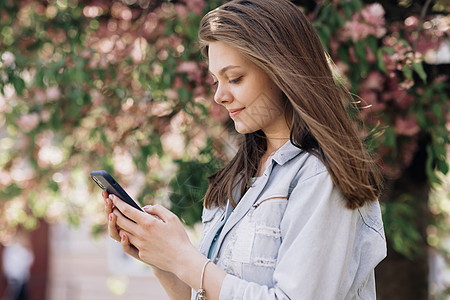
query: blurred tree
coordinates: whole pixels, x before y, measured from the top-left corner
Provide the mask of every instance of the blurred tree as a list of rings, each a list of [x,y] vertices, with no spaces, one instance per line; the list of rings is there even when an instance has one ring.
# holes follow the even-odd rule
[[[76,225],[84,215],[95,215],[102,230],[102,201],[92,201],[92,193],[99,194],[87,175],[94,169],[105,169],[113,173],[132,195],[143,203],[164,202],[190,226],[200,217],[202,196],[207,186],[206,177],[235,151],[237,137],[227,123],[228,115],[209,98],[211,79],[196,47],[197,30],[201,15],[225,1],[182,0],[176,1],[124,0],[27,0],[23,1],[3,0],[0,5],[0,241],[6,239],[19,224],[32,229],[40,217],[49,220],[66,219]],[[369,128],[362,133],[382,166],[386,179],[386,190],[383,196],[383,213],[390,254],[377,273],[380,299],[428,299],[427,247],[439,247],[439,239],[431,238],[429,232],[436,232],[448,217],[436,204],[430,211],[428,196],[431,186],[440,184],[438,173],[447,173],[446,147],[449,143],[449,62],[440,61],[439,51],[449,44],[449,1],[393,1],[332,0],[328,1],[295,1],[312,21],[335,64],[336,75],[351,91],[359,96],[361,111],[350,112]]]

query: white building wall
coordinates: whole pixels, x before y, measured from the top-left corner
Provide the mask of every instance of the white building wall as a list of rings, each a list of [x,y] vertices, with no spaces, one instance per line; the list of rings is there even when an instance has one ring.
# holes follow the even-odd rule
[[[164,300],[169,299],[149,267],[144,265],[123,253],[119,243],[114,242],[105,235],[95,238],[91,234],[89,225],[82,225],[76,229],[64,224],[53,224],[50,228],[50,271],[48,291],[48,300],[102,300],[119,299],[142,300],[159,299]]]

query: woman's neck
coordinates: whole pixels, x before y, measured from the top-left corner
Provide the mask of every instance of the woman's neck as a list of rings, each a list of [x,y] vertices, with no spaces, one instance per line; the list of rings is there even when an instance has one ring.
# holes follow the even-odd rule
[[[267,149],[260,159],[259,164],[259,166],[257,172],[255,176],[258,177],[262,176],[263,173],[267,167],[270,163],[272,157],[278,149],[282,147],[289,139],[289,137],[283,138],[280,137],[278,138],[267,139]]]
[[[289,136],[285,137],[269,138],[267,138],[267,148],[265,154],[265,156],[270,156],[272,155],[287,142],[290,138]]]

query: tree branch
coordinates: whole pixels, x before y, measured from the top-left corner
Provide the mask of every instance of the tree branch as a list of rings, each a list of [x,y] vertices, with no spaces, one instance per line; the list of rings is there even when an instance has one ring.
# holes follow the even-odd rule
[[[431,0],[426,0],[425,4],[422,9],[421,11],[419,20],[416,32],[417,35],[414,41],[412,48],[413,53],[415,54],[420,36],[420,32],[421,32],[424,21],[426,14],[426,13],[431,2]]]

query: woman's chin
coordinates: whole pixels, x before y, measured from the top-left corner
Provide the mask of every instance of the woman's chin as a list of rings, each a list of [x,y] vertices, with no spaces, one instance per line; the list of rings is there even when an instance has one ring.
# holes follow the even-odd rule
[[[246,134],[251,133],[256,131],[249,127],[244,125],[244,124],[235,121],[235,129],[238,133],[242,134]]]

